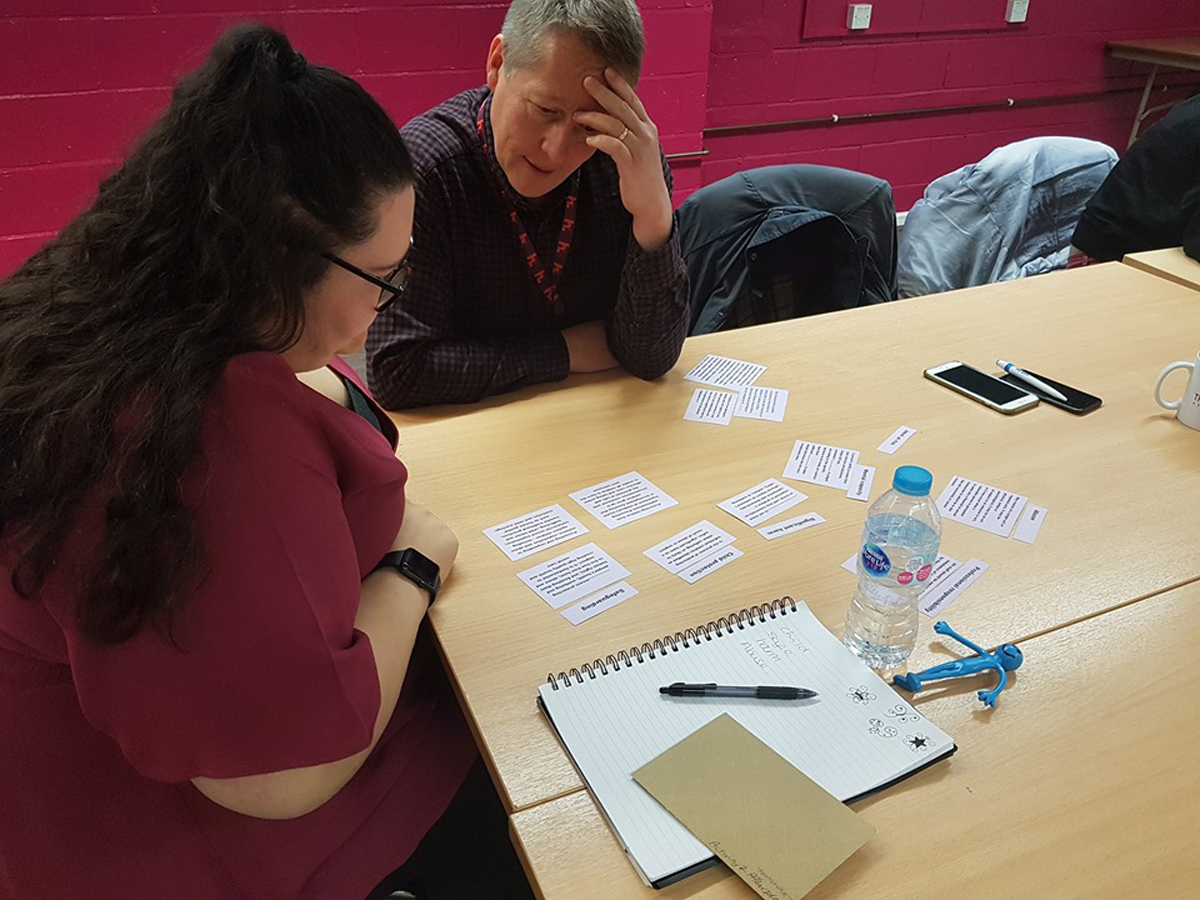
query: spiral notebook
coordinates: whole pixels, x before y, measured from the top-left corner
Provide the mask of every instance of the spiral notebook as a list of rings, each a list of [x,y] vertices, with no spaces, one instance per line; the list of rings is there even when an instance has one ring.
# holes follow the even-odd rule
[[[833,796],[847,803],[888,786],[955,752],[953,740],[919,713],[825,629],[805,605],[784,597],[559,673],[539,689],[539,703],[641,877],[655,888],[666,886],[716,862],[715,856],[631,777],[633,772],[722,713],[727,713]],[[817,701],[668,697],[657,689],[674,681],[803,686],[819,692]]]

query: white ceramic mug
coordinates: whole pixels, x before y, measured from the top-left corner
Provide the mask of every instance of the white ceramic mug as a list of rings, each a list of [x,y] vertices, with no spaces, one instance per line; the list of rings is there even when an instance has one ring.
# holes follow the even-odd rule
[[[1158,404],[1164,408],[1177,411],[1177,419],[1192,429],[1200,430],[1200,354],[1197,354],[1197,359],[1193,361],[1176,361],[1166,366],[1161,372],[1155,387],[1155,398]],[[1161,395],[1162,384],[1168,374],[1179,368],[1189,369],[1191,373],[1184,393],[1181,399],[1172,402],[1164,401]]]

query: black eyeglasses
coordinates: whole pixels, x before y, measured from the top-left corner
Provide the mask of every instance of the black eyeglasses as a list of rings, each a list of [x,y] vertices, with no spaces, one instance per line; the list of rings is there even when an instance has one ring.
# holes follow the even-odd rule
[[[412,268],[411,264],[407,256],[397,267],[382,279],[369,273],[331,253],[322,253],[323,258],[371,283],[381,289],[380,298],[374,310],[381,312],[387,309],[401,296],[405,293]],[[412,245],[410,240],[410,252]]]

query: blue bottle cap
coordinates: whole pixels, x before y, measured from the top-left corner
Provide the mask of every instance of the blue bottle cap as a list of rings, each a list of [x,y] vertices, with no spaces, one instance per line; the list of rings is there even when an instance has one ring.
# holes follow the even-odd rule
[[[930,492],[933,479],[932,474],[927,470],[921,467],[908,465],[898,467],[895,471],[892,485],[894,489],[904,494],[914,496],[927,496]]]

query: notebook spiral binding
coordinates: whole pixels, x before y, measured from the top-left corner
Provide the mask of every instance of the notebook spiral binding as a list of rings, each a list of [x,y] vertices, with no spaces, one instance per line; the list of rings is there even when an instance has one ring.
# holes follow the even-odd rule
[[[798,611],[793,597],[786,595],[769,603],[751,606],[696,627],[669,635],[629,648],[557,674],[549,673],[547,681],[553,690],[569,687],[572,682],[582,684],[585,678],[594,679],[599,675],[608,675],[610,671],[628,668],[669,652],[676,652],[702,640],[709,641],[754,625],[756,621],[761,623]]]

